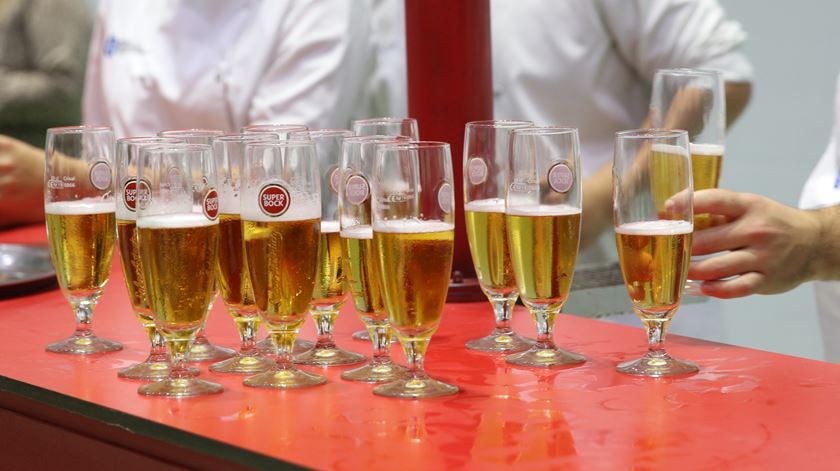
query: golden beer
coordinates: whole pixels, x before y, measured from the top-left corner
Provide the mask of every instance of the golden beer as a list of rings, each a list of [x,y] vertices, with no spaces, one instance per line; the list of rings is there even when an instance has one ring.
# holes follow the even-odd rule
[[[109,279],[116,234],[115,203],[98,202],[57,202],[47,204],[45,208],[47,229],[50,249],[59,284],[63,291],[74,298],[82,299],[98,295]]]
[[[146,286],[138,244],[136,221],[127,219],[116,219],[119,250],[123,274],[130,301],[135,314],[150,336],[154,334],[154,315],[149,304]]]
[[[487,199],[469,202],[465,207],[466,230],[473,261],[481,287],[490,294],[503,295],[508,295],[516,291],[516,280],[512,265],[506,226],[504,199]]]
[[[544,309],[560,309],[567,298],[571,285],[579,243],[581,214],[579,209],[570,207],[550,207],[543,211],[538,208],[533,211],[525,210],[507,214],[507,227],[511,250],[511,255],[521,299],[530,307],[538,307]]]
[[[338,221],[321,222],[321,230],[318,250],[316,280],[312,301],[312,305],[339,308],[343,305],[345,297],[345,273],[339,225]]]
[[[401,339],[429,339],[438,328],[446,298],[452,262],[454,242],[454,229],[452,224],[439,222],[412,224],[408,221],[395,221],[376,226],[374,232],[374,244],[378,259],[385,304],[392,327]]]
[[[385,310],[377,259],[373,244],[373,231],[371,226],[358,226],[341,231],[341,240],[343,245],[346,279],[351,292],[355,307],[363,321],[367,323],[387,320],[387,314]]]
[[[669,215],[665,208],[665,204],[669,199],[686,189],[687,176],[689,171],[689,161],[685,149],[679,146],[663,144],[654,144],[651,149],[650,162],[650,175],[651,189],[657,212],[660,218],[667,219]]]
[[[249,220],[246,216],[243,220],[245,252],[256,303],[265,321],[275,324],[283,324],[288,328],[297,328],[303,323],[310,304],[315,285],[320,227],[320,222],[318,218],[290,221],[273,221]]]
[[[718,188],[721,174],[722,162],[724,151],[724,146],[708,144],[690,144],[691,154],[693,185],[695,191],[714,188]],[[694,230],[700,230],[711,226],[711,218],[709,214],[694,214]]]
[[[638,314],[643,317],[660,318],[665,315],[671,316],[678,305],[685,283],[690,257],[692,234],[692,223],[685,221],[658,220],[624,224],[616,228],[616,238],[620,263],[627,290]]]
[[[143,268],[150,305],[157,318],[157,323],[164,336],[189,337],[202,327],[213,292],[219,233],[218,222],[206,219],[202,214],[172,214],[145,218],[138,220],[138,237]]]
[[[239,214],[222,213],[219,217],[219,249],[217,270],[219,287],[225,302],[230,306],[238,308],[255,305],[254,298],[247,267],[247,263],[244,257],[244,246],[242,233],[243,225]]]

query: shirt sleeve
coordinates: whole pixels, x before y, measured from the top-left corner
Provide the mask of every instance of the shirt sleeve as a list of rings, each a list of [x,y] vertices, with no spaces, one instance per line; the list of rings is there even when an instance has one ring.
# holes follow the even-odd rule
[[[104,19],[107,0],[100,3],[89,46],[83,96],[82,118],[84,124],[103,125],[110,125],[102,80],[101,69],[105,43],[105,29]]]
[[[740,23],[727,17],[717,0],[598,0],[599,12],[621,55],[640,76],[651,82],[657,69],[683,67],[712,69],[721,71],[725,80],[731,82],[750,82],[753,76],[752,66],[740,49],[747,36]]]
[[[825,151],[810,175],[803,188],[799,203],[799,208],[810,209],[840,204],[840,144],[840,95],[840,75],[838,75],[834,103],[834,120],[830,138]]]
[[[365,101],[365,81],[372,68],[372,49],[369,45],[369,4],[365,1],[321,0],[316,2],[293,2],[282,21],[275,50],[265,73],[258,85],[248,111],[248,118],[251,123],[264,122],[302,123],[314,128],[348,128],[351,120],[364,113],[362,105]]]

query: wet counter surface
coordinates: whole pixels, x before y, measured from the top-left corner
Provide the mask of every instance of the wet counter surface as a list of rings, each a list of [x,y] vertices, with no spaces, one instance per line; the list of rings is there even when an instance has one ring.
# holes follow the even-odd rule
[[[689,378],[656,380],[623,376],[614,371],[615,363],[641,355],[645,348],[643,330],[567,315],[558,318],[556,338],[559,344],[589,357],[583,366],[559,371],[508,367],[502,356],[472,352],[463,348],[464,341],[488,333],[493,323],[486,303],[447,304],[441,328],[432,340],[426,366],[431,375],[462,387],[459,395],[429,400],[399,400],[372,396],[370,385],[345,382],[338,377],[346,367],[323,369],[329,380],[325,386],[284,392],[249,389],[241,385],[241,377],[211,373],[203,363],[201,376],[224,384],[223,395],[179,400],[141,397],[135,392],[139,383],[116,378],[117,370],[145,358],[149,348],[142,329],[131,314],[116,256],[111,279],[95,315],[95,333],[125,343],[123,352],[85,358],[46,353],[43,346],[69,334],[73,327],[71,310],[58,289],[0,301],[0,323],[4,333],[0,348],[0,397],[20,395],[93,418],[118,432],[171,444],[236,464],[261,467],[285,464],[323,469],[582,469],[840,469],[840,450],[835,441],[840,432],[840,366],[826,363],[675,336],[667,338],[670,353],[697,362],[702,372]],[[237,343],[233,323],[218,301],[207,323],[210,340],[231,347]],[[348,349],[369,355],[370,345],[349,338],[361,326],[351,308],[345,307],[338,321],[338,343]],[[0,234],[0,243],[43,243],[43,228],[28,227]],[[513,321],[518,330],[533,336],[534,329],[527,313],[518,307]],[[312,339],[313,329],[309,320],[302,337]]]

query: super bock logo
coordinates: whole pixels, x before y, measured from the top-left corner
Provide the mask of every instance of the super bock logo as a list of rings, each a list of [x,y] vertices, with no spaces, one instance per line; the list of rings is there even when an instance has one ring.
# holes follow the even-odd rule
[[[138,201],[142,202],[150,197],[151,191],[149,183],[144,180],[139,181],[139,189],[137,179],[131,178],[124,183],[123,190],[123,201],[125,208],[132,212],[136,211]]]
[[[211,220],[217,219],[219,211],[219,199],[218,192],[213,188],[206,193],[204,200],[204,214]]]
[[[268,216],[275,217],[282,215],[287,211],[291,204],[291,198],[287,189],[280,184],[272,183],[264,186],[260,191],[258,197],[258,205],[262,212]]]

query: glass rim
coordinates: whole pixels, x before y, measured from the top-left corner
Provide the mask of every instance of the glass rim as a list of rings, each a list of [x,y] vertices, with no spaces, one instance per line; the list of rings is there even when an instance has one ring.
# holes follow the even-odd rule
[[[399,135],[395,136],[377,134],[379,135],[357,136],[346,137],[344,142],[350,144],[380,143],[388,143],[392,142],[397,143],[407,143],[412,141],[410,136]]]
[[[719,70],[713,69],[695,68],[682,67],[678,68],[674,68],[658,69],[655,74],[657,75],[666,74],[676,76],[684,76],[688,77],[693,76],[711,76],[722,77],[722,72]]]
[[[301,135],[306,134],[310,137],[341,136],[345,137],[345,138],[354,136],[353,132],[349,130],[345,129],[337,128],[324,128],[326,129],[304,130],[297,130],[289,133],[289,138],[292,139],[296,135]]]
[[[185,136],[183,137],[194,136],[205,137],[209,136],[214,137],[220,136],[225,134],[225,131],[219,129],[199,128],[189,128],[187,129],[177,129],[163,130],[159,132],[159,136],[162,137]]]
[[[441,141],[420,140],[416,141],[411,141],[403,143],[399,143],[393,146],[389,146],[388,149],[396,149],[400,150],[411,149],[420,149],[443,148],[449,148],[451,145],[447,142]]]
[[[467,122],[464,126],[474,128],[481,127],[509,129],[509,128],[528,127],[533,127],[534,123],[532,121],[524,120],[514,120],[503,119],[499,120],[480,120]]]
[[[314,141],[297,139],[288,139],[284,140],[259,140],[246,143],[246,147],[250,149],[257,148],[265,149],[270,148],[286,148],[315,147]]]
[[[129,145],[136,144],[153,143],[168,144],[187,143],[182,139],[174,137],[156,136],[132,136],[116,139],[117,144],[127,144]]]
[[[538,126],[534,126],[514,129],[510,133],[517,135],[557,135],[576,134],[579,132],[577,127],[558,125],[542,125]]]
[[[275,134],[267,132],[260,132],[258,133],[252,133],[248,134],[238,133],[231,133],[213,137],[213,142],[219,141],[222,142],[241,142],[252,141],[262,139],[270,140],[273,139],[277,139]]]
[[[66,126],[52,127],[47,129],[47,132],[53,134],[63,134],[90,133],[109,132],[113,133],[113,129],[111,127],[103,125],[75,125],[73,126]]]
[[[683,135],[688,139],[688,135],[687,131],[678,129],[652,128],[641,128],[639,129],[627,130],[616,132],[615,135],[617,139],[645,139],[668,138],[678,138]]]
[[[242,131],[265,131],[269,132],[274,131],[292,131],[309,130],[308,126],[301,124],[268,123],[253,123],[241,127]]]
[[[192,144],[184,142],[178,142],[176,143],[155,143],[141,146],[141,152],[151,153],[152,152],[163,152],[167,151],[176,152],[203,152],[212,153],[212,147],[207,144]]]
[[[359,119],[352,121],[352,125],[361,124],[387,124],[407,122],[417,122],[416,118],[406,117],[393,117],[388,116],[384,117],[380,117]]]

